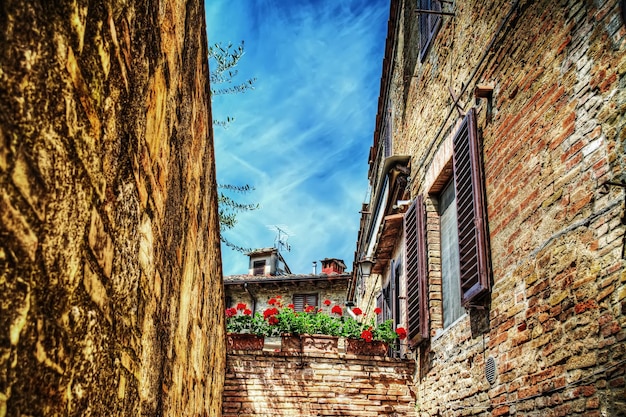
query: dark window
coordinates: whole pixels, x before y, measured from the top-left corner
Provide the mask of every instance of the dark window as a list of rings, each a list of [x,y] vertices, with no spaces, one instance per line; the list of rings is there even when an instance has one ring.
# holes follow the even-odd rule
[[[413,346],[428,338],[429,328],[429,322],[426,255],[425,222],[425,212],[423,198],[420,194],[404,215],[406,266],[408,325],[408,335],[409,341]]]
[[[434,38],[441,23],[441,15],[432,13],[420,12],[419,16],[420,38],[420,61],[423,62],[425,58],[428,49]],[[436,0],[418,0],[419,10],[428,11],[441,12],[441,2]]]
[[[295,311],[301,312],[304,311],[306,306],[312,306],[318,308],[318,294],[293,294],[293,302]]]
[[[265,271],[266,261],[264,260],[261,261],[254,261],[253,264],[253,275],[257,276],[258,275],[265,275]]]
[[[457,207],[461,297],[462,304],[466,307],[470,306],[478,301],[490,291],[490,268],[489,251],[482,157],[482,152],[476,127],[475,109],[470,109],[453,140],[453,149],[454,177]]]

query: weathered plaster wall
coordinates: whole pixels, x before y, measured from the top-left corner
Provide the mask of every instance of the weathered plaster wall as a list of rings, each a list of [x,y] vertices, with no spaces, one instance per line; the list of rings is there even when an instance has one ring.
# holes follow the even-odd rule
[[[225,358],[222,290],[204,10],[202,1],[6,1],[0,3],[0,295],[0,416],[87,415],[220,415]]]
[[[226,380],[224,390],[223,417],[238,417],[253,416],[266,417],[317,416],[353,416],[357,417],[406,416],[414,415],[415,400],[411,390],[414,365],[413,361],[386,358],[324,353],[307,353],[299,355],[288,353],[249,353],[238,351],[228,354]]]
[[[345,302],[347,282],[347,279],[330,279],[313,282],[300,282],[265,284],[261,285],[257,284],[248,284],[247,289],[241,284],[231,284],[225,286],[226,297],[230,299],[230,303],[233,308],[238,303],[246,303],[251,309],[254,303],[253,294],[256,301],[256,306],[255,311],[261,313],[270,306],[267,301],[278,296],[282,297],[282,302],[285,306],[293,302],[293,294],[317,294],[319,306],[326,308],[322,303],[327,299],[331,301],[332,305],[337,305],[345,306]]]
[[[447,16],[423,64],[418,61],[418,26],[413,1],[403,1],[392,89],[394,154],[411,155],[411,196],[428,193],[427,175],[459,117],[451,96],[459,97],[461,111],[476,105],[479,110],[478,124],[483,136],[486,188],[494,283],[487,326],[471,332],[471,315],[463,316],[455,325],[442,333],[438,256],[438,218],[433,200],[427,198],[431,339],[419,352],[418,403],[424,415],[626,416],[626,342],[626,278],[624,259],[624,188],[603,186],[607,181],[624,182],[626,107],[626,32],[618,1],[497,1],[454,2],[454,17]],[[476,103],[473,87],[480,84],[493,86],[493,118],[487,120],[487,100]],[[484,363],[492,355],[497,362],[497,379],[492,386],[485,380]]]

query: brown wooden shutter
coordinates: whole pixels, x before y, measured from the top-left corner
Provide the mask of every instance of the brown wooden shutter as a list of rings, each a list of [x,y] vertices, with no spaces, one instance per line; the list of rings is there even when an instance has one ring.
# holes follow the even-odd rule
[[[408,338],[411,345],[416,345],[428,338],[429,326],[428,293],[425,227],[425,213],[423,199],[421,194],[407,211],[404,217],[406,264],[407,296],[408,324]]]
[[[419,17],[420,35],[420,61],[423,61],[429,46],[437,31],[441,20],[441,16],[437,14],[421,13]],[[441,11],[441,2],[436,0],[418,0],[419,10],[424,10]]]
[[[457,203],[457,215],[459,239],[460,276],[461,288],[461,301],[464,307],[468,307],[490,291],[488,238],[487,234],[486,213],[482,164],[482,154],[476,127],[475,109],[471,109],[467,114],[454,138],[453,145],[454,151],[453,155],[455,188]]]
[[[311,306],[318,307],[318,294],[294,294],[292,298],[294,306],[294,310],[300,312],[304,311],[307,306]]]

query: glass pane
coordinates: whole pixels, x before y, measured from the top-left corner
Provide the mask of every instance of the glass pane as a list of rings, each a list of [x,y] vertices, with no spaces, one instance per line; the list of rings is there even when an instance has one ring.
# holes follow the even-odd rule
[[[458,241],[456,196],[453,183],[451,180],[444,190],[440,197],[440,223],[441,245],[442,290],[444,325],[444,329],[450,325],[463,314],[463,309],[461,305],[460,284],[460,271]]]

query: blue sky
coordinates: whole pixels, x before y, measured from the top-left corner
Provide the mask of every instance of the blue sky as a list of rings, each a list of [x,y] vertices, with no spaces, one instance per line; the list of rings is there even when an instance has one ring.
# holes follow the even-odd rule
[[[367,195],[367,157],[373,136],[389,8],[388,0],[207,0],[206,4],[209,44],[245,41],[245,54],[238,66],[240,81],[256,77],[255,88],[243,94],[214,97],[213,112],[215,119],[236,118],[227,128],[215,127],[215,145],[218,182],[223,184],[250,185],[256,189],[248,195],[236,196],[239,202],[260,203],[257,211],[239,213],[236,228],[225,235],[229,240],[245,247],[260,248],[273,246],[277,235],[274,225],[287,231],[291,251],[282,253],[293,273],[310,273],[313,262],[328,257],[342,258],[351,271],[358,230],[361,206]],[[222,251],[224,275],[247,273],[247,256],[223,246]]]

